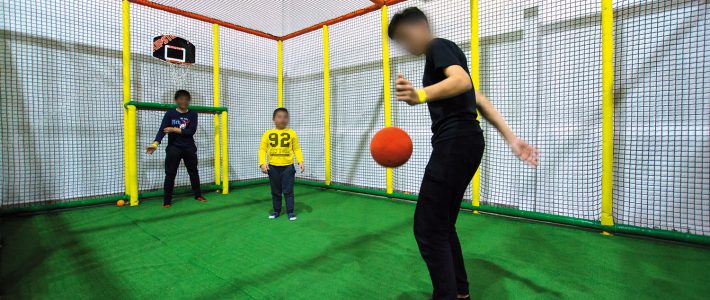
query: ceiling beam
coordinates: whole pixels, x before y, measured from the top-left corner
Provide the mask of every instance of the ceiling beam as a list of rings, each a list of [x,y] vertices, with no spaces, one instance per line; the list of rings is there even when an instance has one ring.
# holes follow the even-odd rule
[[[233,29],[239,31],[255,35],[269,39],[276,40],[280,40],[280,37],[260,31],[248,28],[231,23],[212,18],[202,15],[178,9],[173,7],[160,4],[151,1],[145,0],[128,0],[132,3],[138,4],[164,11],[183,16],[190,18],[199,20],[210,23],[217,24],[221,26]]]
[[[169,6],[153,2],[149,0],[128,0],[132,3],[138,4],[160,10],[210,23],[217,24],[224,27],[251,34],[273,40],[286,40],[321,28],[325,25],[332,25],[379,9],[384,5],[393,5],[407,0],[369,0],[374,4],[368,7],[342,15],[338,17],[316,24],[282,36],[278,36],[216,19],[202,15],[182,10]]]

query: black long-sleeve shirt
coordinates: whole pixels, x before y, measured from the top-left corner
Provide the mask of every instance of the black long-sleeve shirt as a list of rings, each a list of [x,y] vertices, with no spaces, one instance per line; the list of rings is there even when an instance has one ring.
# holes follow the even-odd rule
[[[170,127],[181,128],[181,134],[173,133],[168,134],[168,145],[183,148],[196,147],[195,142],[193,137],[197,129],[198,119],[198,114],[192,110],[185,113],[179,113],[176,109],[172,109],[165,112],[159,131],[154,139],[160,143],[166,134],[162,131],[166,128]]]

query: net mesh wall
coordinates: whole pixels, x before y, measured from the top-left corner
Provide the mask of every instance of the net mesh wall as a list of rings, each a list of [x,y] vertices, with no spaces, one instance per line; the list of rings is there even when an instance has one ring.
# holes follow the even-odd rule
[[[369,154],[369,142],[376,131],[384,127],[384,106],[381,37],[381,12],[376,11],[330,26],[331,94],[331,137],[332,181],[338,183],[382,189],[386,186],[386,169],[376,164]]]
[[[528,167],[514,156],[495,128],[484,122],[486,149],[482,166],[481,187],[482,201],[488,204],[512,207],[519,209],[596,220],[600,213],[601,163],[601,47],[599,3],[587,1],[526,1],[524,5],[514,5],[498,1],[480,1],[479,7],[481,67],[481,91],[488,96],[518,136],[537,146],[542,154],[540,166],[535,169]]]
[[[229,150],[230,180],[243,180],[261,178],[265,177],[258,168],[258,153],[259,145],[263,132],[273,127],[272,112],[277,106],[277,42],[226,28],[220,28],[221,103],[229,109]]]
[[[282,34],[286,34],[338,17],[373,5],[372,1],[368,0],[333,1],[303,0],[283,0],[283,19]]]
[[[426,105],[411,106],[407,104],[396,100],[395,87],[394,82],[398,73],[402,73],[417,88],[422,87],[422,77],[424,70],[425,56],[418,57],[407,54],[392,40],[390,49],[392,82],[391,88],[393,125],[404,129],[412,138],[414,149],[412,156],[406,164],[394,170],[394,190],[406,193],[418,193],[425,168],[432,150],[431,141],[431,119]],[[388,10],[390,20],[394,14],[408,7],[415,6],[424,11],[428,18],[432,29],[437,36],[448,39],[456,43],[462,50],[470,62],[470,0],[458,0],[454,1],[447,1],[446,5],[433,1],[408,1],[391,6]],[[466,192],[465,199],[470,200],[470,187]]]
[[[181,89],[189,91],[192,97],[191,105],[213,106],[213,39],[211,24],[170,13],[139,5],[131,5],[131,97],[133,101],[154,102],[169,104],[174,103],[174,93]],[[167,135],[158,150],[152,155],[145,155],[145,147],[153,141],[158,131],[164,112],[138,110],[137,114],[138,180],[139,190],[162,189],[165,175],[164,160]],[[186,39],[195,45],[195,64],[186,69],[178,69],[174,65],[152,56],[153,38],[163,34],[170,34]],[[201,183],[214,182],[214,147],[213,128],[214,124],[212,115],[200,114],[197,131],[194,137],[198,150],[198,167]],[[176,180],[176,186],[189,185],[189,178],[182,162]]]
[[[123,193],[121,45],[121,1],[105,2],[46,0],[36,3],[18,1],[2,3],[0,102],[0,205],[7,206]],[[493,127],[482,121],[487,145],[481,171],[482,201],[486,204],[593,220],[599,220],[601,179],[601,50],[600,1],[551,1],[531,0],[519,2],[479,0],[480,90],[488,96],[519,136],[541,149],[541,164],[535,170],[518,161]],[[708,1],[657,1],[615,0],[615,68],[614,215],[616,223],[710,235],[710,85],[708,55]],[[393,125],[407,129],[414,141],[414,155],[408,164],[394,171],[394,190],[416,194],[431,150],[430,120],[425,106],[410,107],[396,101],[393,91],[383,91],[380,14],[379,10],[330,26],[331,84],[331,149],[333,182],[384,190],[386,172],[369,157],[369,140],[384,124],[384,92],[391,92]],[[194,105],[212,105],[212,25],[143,6],[131,4],[132,101],[170,103],[177,88],[192,92]],[[277,104],[277,42],[225,28],[220,29],[222,105],[229,108],[230,163],[229,171],[232,181],[265,177],[257,168],[257,152],[262,133],[273,126],[270,115]],[[284,42],[285,106],[292,111],[292,126],[300,136],[308,171],[301,177],[324,180],[323,152],[322,37],[320,30]],[[468,57],[470,50],[469,0],[439,1],[414,0],[391,6],[390,16],[405,7],[418,6],[428,14],[436,35],[455,41]],[[370,4],[365,1],[311,9],[297,1],[243,5],[280,8],[273,16],[254,23],[280,35]],[[141,191],[162,187],[164,146],[153,157],[141,154],[157,132],[163,112],[138,111],[139,183]],[[152,57],[152,38],[161,34],[173,34],[190,40],[197,48],[196,65],[182,70]],[[202,182],[213,182],[213,115],[201,114],[197,136]],[[392,83],[400,71],[419,87],[424,64],[423,58],[408,56],[391,42]],[[188,178],[182,167],[176,183],[187,186]],[[204,3],[189,1],[178,4],[206,10]]]
[[[706,1],[616,1],[615,38],[616,43],[614,172],[614,218],[617,223],[660,229],[666,229],[710,236],[710,60],[708,56],[710,49],[710,18],[710,7]]]
[[[296,176],[319,181],[325,180],[324,142],[323,63],[323,53],[322,30],[318,30],[283,42],[284,52],[284,107],[290,110],[290,127],[296,131],[303,154],[307,170],[303,173],[298,172]]]
[[[3,150],[0,156],[0,206],[18,206],[36,202],[75,199],[92,196],[123,193],[123,176],[121,50],[121,13],[119,1],[102,2],[88,1],[59,1],[47,0],[40,3],[33,1],[1,1],[0,8],[2,27],[0,35],[0,146]]]
[[[229,23],[235,24],[274,35],[281,36],[342,15],[373,5],[371,1],[365,0],[331,1],[307,0],[284,0],[236,1],[153,0],[153,2],[177,8],[182,10],[207,16]]]

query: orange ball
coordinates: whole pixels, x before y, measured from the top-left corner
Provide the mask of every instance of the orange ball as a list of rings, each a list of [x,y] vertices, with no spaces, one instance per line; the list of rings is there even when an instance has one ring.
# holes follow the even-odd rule
[[[389,128],[384,128],[377,132],[373,137],[370,144],[370,151],[373,158],[377,163],[385,167],[398,167],[406,163],[411,156],[413,149],[412,141],[408,134],[402,129],[395,127],[387,127]]]
[[[124,206],[126,204],[124,200],[118,200],[116,204],[118,205],[116,206]]]

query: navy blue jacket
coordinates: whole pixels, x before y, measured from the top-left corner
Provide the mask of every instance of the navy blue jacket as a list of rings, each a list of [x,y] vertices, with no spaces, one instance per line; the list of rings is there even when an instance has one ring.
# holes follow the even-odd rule
[[[166,134],[162,131],[166,128],[171,127],[179,128],[183,131],[179,134],[171,133],[168,136],[168,146],[172,146],[184,148],[196,147],[195,142],[193,137],[197,129],[198,115],[195,111],[189,111],[185,113],[180,113],[175,109],[167,110],[164,116],[159,130],[155,138],[155,141],[161,142]]]

